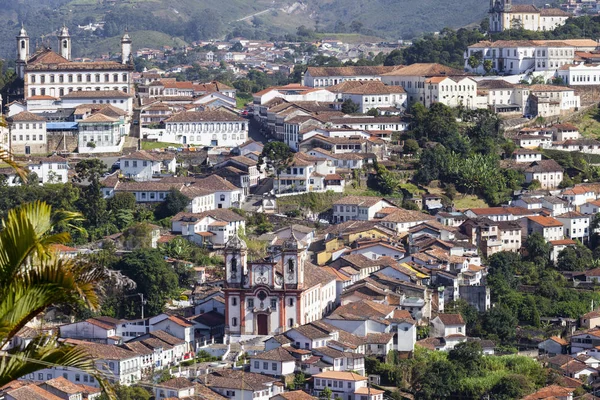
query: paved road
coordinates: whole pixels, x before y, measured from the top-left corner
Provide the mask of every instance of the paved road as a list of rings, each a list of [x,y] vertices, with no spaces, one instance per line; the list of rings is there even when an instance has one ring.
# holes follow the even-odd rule
[[[260,131],[260,124],[257,122],[252,118],[250,118],[249,121],[249,137],[255,141],[260,142],[264,143],[263,144],[267,143],[267,139]]]
[[[270,8],[265,10],[249,15],[237,20],[236,22],[244,21],[249,19],[255,16],[261,15],[268,12],[272,10],[272,8]]]

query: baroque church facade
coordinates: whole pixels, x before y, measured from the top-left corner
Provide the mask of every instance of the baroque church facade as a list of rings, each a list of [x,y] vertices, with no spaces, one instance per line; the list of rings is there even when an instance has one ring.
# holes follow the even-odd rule
[[[564,25],[566,21],[572,15],[558,8],[540,8],[530,4],[512,4],[512,0],[490,0],[489,23],[489,29],[490,33],[499,32],[510,29],[517,29],[522,28],[526,30],[537,31],[543,31],[552,30],[559,26]]]
[[[280,334],[291,328],[319,319],[336,307],[336,281],[333,276],[309,262],[304,244],[297,240],[293,234],[283,242],[280,253],[258,261],[248,261],[248,252],[246,243],[235,234],[225,246],[225,262],[226,274],[224,287],[226,310],[226,334],[230,336],[248,336]]]

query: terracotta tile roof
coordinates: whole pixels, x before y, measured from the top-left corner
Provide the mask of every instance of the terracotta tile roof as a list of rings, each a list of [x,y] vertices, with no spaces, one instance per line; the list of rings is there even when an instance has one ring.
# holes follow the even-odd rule
[[[63,99],[78,98],[90,99],[99,98],[128,98],[132,97],[131,95],[119,90],[97,90],[99,91],[93,90],[95,91],[74,91],[62,96]]]
[[[398,209],[393,212],[387,215],[380,220],[386,222],[402,223],[424,221],[435,220],[435,217],[418,211],[402,209]]]
[[[118,121],[118,118],[111,117],[106,115],[99,112],[98,112],[86,118],[79,122],[79,124],[94,123],[113,123]]]
[[[305,262],[305,287],[310,288],[319,285],[324,285],[336,279],[331,275],[317,266],[309,262]]]
[[[528,216],[527,219],[536,223],[544,227],[562,227],[563,225],[562,223],[554,218],[550,217],[542,216]]]
[[[208,110],[206,111],[190,111],[178,113],[173,115],[165,121],[165,123],[174,122],[202,122],[206,121],[211,122],[241,122],[246,120],[236,114],[230,112],[219,110]]]
[[[101,316],[99,317],[95,317],[87,319],[86,322],[87,322],[94,325],[104,329],[115,329],[116,325],[120,323],[120,320],[110,317],[105,317]]]
[[[301,390],[295,390],[297,391],[292,391],[280,393],[273,397],[282,398],[286,400],[317,400],[317,397],[314,397]]]
[[[126,155],[121,156],[121,160],[143,160],[159,162],[165,160],[172,160],[176,157],[173,153],[165,152],[151,152],[144,150],[140,150],[133,153]]]
[[[52,387],[65,393],[70,394],[82,393],[82,388],[61,376],[44,382],[44,384]]]
[[[368,318],[373,317],[381,319],[385,318],[391,315],[395,309],[395,307],[382,304],[369,300],[363,300],[346,304],[339,307],[332,312],[332,315],[345,316],[358,316],[364,318]]]
[[[553,336],[549,338],[549,339],[563,346],[567,346],[569,343],[565,340],[561,338],[556,336]]]
[[[41,388],[35,384],[29,384],[31,385],[21,387],[10,391],[7,393],[12,399],[17,400],[61,400],[61,398]]]
[[[157,386],[175,389],[183,389],[193,387],[195,386],[195,383],[190,381],[186,378],[180,377],[176,377],[163,382],[157,385]]]
[[[522,400],[539,400],[551,398],[551,397],[564,398],[572,396],[574,390],[555,385],[550,385],[539,390],[534,393],[524,397]]]
[[[385,393],[385,391],[369,387],[360,387],[354,391],[354,394],[363,395],[377,395]]]
[[[367,377],[357,374],[353,372],[331,371],[322,372],[312,376],[318,378],[333,379],[349,381],[363,381],[368,379]]]
[[[365,338],[365,342],[368,344],[387,344],[391,342],[395,334],[390,332],[391,333],[371,333],[367,334]]]
[[[66,339],[64,343],[73,344],[81,348],[81,349],[92,357],[99,359],[118,360],[128,359],[136,357],[138,355],[132,351],[113,345],[102,344],[70,339]]]
[[[459,70],[435,63],[416,63],[382,74],[385,76],[456,76],[466,75],[464,71]]]
[[[19,113],[8,118],[6,119],[10,122],[25,122],[46,121],[46,119],[42,117],[27,111],[23,111]]]
[[[313,77],[347,76],[378,76],[395,70],[402,67],[398,66],[350,66],[348,67],[308,67],[307,72]]]
[[[289,353],[284,347],[278,347],[268,351],[262,352],[250,357],[251,359],[264,360],[276,361],[287,362],[295,362],[296,358]]]
[[[156,330],[158,331],[153,331],[148,334],[152,337],[154,337],[159,339],[162,341],[174,346],[183,344],[186,342],[182,339],[180,339],[166,332],[161,330]]]
[[[444,325],[464,325],[465,323],[463,318],[461,314],[438,314],[437,318],[438,317]]]
[[[562,10],[558,8],[542,8],[540,11],[540,16],[545,17],[570,17],[573,15],[570,13]]]
[[[587,187],[580,186],[577,186],[563,190],[562,194],[575,195],[580,195],[585,194],[589,192],[593,192],[594,191],[586,188]]]
[[[244,390],[261,391],[266,389],[269,385],[278,380],[278,379],[260,374],[229,369],[227,370],[216,371],[210,374],[197,377],[201,381],[206,382],[206,386],[210,387],[218,388]]]
[[[153,350],[143,344],[142,342],[131,341],[126,343],[125,343],[121,346],[123,347],[134,352],[138,354],[143,355],[153,354]]]
[[[359,196],[347,196],[338,200],[333,203],[335,205],[352,205],[370,207],[374,205],[383,200],[383,199],[379,197]]]

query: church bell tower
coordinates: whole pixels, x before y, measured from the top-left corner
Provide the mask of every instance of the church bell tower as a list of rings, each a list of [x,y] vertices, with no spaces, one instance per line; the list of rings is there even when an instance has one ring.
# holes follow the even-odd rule
[[[283,244],[283,252],[282,263],[284,279],[284,285],[296,285],[299,290],[304,287],[304,259],[305,255],[304,248],[301,242],[296,238],[292,228],[291,237],[285,240]]]
[[[68,29],[64,24],[58,35],[58,42],[60,50],[60,55],[67,60],[71,61],[72,54],[72,50],[71,45],[72,47],[71,37],[69,33]]]
[[[16,37],[17,41],[17,56],[16,65],[17,75],[20,79],[24,79],[25,75],[25,67],[26,67],[30,52],[30,39],[24,27],[22,26],[18,36]]]
[[[230,286],[241,286],[244,282],[244,280],[247,275],[247,244],[236,234],[226,243],[225,250],[226,284]]]

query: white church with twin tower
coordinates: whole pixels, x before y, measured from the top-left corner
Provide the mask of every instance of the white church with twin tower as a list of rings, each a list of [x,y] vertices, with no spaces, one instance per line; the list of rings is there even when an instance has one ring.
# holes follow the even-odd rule
[[[132,53],[132,41],[128,33],[124,34],[121,40],[121,61],[77,62],[72,61],[72,41],[67,27],[63,26],[57,34],[58,44],[58,52],[53,51],[50,47],[44,47],[30,54],[30,38],[23,26],[17,37],[17,56],[16,69],[18,77],[24,80],[24,99],[60,99],[70,93],[80,91],[116,91],[129,94],[133,94],[133,82],[132,75],[134,68]]]

